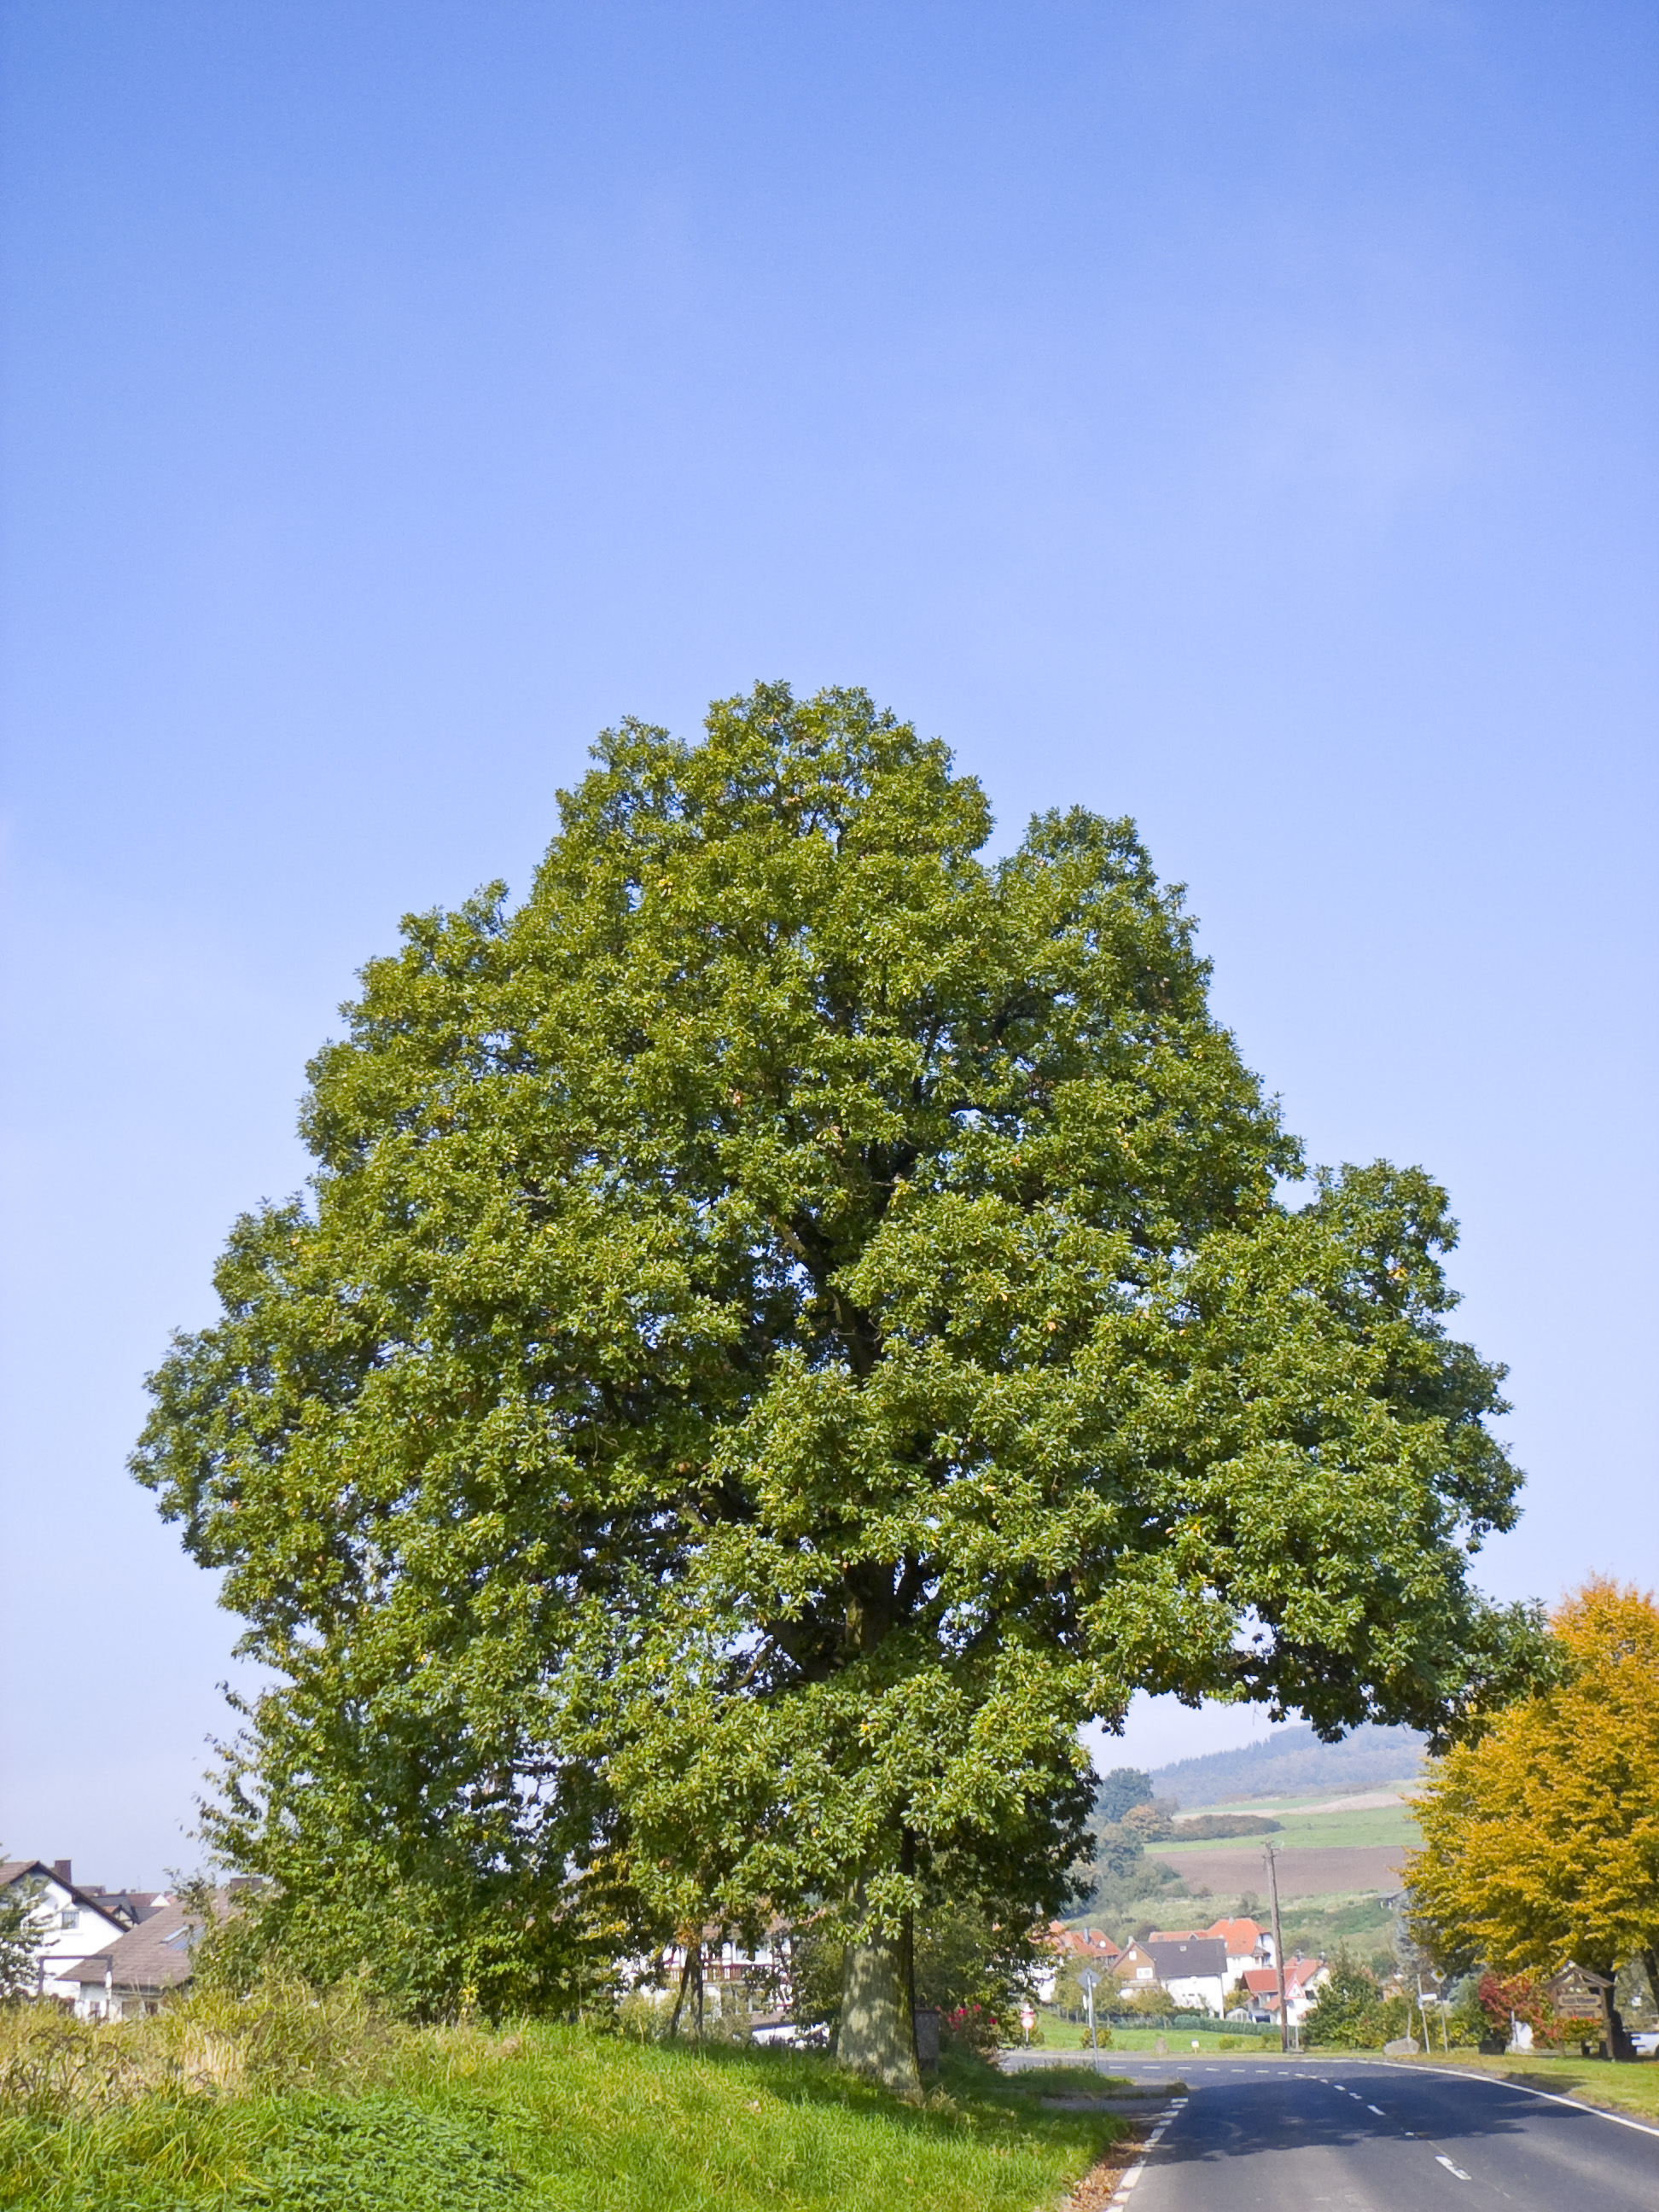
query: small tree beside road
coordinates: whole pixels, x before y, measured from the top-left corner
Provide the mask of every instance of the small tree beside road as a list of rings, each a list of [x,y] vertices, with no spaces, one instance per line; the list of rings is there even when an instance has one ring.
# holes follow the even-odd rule
[[[1454,1971],[1483,1960],[1500,1974],[1544,1978],[1571,1962],[1613,1981],[1616,1965],[1638,1963],[1659,2002],[1659,1609],[1650,1595],[1597,1578],[1568,1598],[1552,1619],[1559,1680],[1494,1714],[1478,1740],[1453,1749],[1434,1769],[1418,1808],[1425,1844],[1406,1867],[1419,1936]]]

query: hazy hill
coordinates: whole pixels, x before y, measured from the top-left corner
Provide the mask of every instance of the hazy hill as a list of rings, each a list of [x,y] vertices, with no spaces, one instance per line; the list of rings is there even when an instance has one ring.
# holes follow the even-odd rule
[[[1215,1753],[1179,1761],[1156,1771],[1152,1778],[1158,1796],[1174,1798],[1185,1808],[1240,1798],[1370,1786],[1414,1775],[1421,1764],[1425,1738],[1409,1728],[1367,1725],[1338,1743],[1322,1744],[1310,1726],[1279,1730],[1261,1742],[1236,1750]]]

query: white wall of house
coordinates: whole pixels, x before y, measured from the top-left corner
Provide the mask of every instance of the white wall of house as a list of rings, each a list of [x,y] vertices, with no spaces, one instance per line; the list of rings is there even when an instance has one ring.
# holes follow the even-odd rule
[[[1177,2009],[1207,2012],[1219,2018],[1224,2010],[1224,1984],[1219,1977],[1191,1976],[1170,1978],[1165,1984]]]
[[[1249,1952],[1236,1954],[1230,1949],[1227,1962],[1227,1977],[1230,1986],[1242,1978],[1247,1971],[1272,1965],[1274,1961],[1271,1935],[1265,1935],[1255,1948]]]
[[[80,1984],[64,1979],[58,1969],[73,1965],[114,1941],[126,1931],[123,1923],[90,1906],[55,1877],[42,1881],[36,1911],[36,1924],[42,1935],[40,1953],[42,1995],[70,2001],[79,1997]]]

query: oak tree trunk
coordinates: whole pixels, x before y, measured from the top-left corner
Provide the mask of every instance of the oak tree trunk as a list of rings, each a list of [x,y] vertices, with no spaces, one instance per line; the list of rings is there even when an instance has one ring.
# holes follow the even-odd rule
[[[854,1897],[862,1923],[847,1946],[843,1960],[841,2018],[836,2040],[836,2059],[842,2067],[863,2074],[902,2098],[920,2102],[922,2092],[915,2037],[911,1927],[908,1913],[902,1930],[885,1932],[862,1913],[866,1887],[861,1881]]]

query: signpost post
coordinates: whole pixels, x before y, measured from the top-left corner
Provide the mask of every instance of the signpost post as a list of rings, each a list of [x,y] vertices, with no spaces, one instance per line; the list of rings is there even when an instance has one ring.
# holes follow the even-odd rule
[[[1098,1984],[1099,1978],[1091,1969],[1085,1968],[1078,1976],[1078,1981],[1085,1994],[1091,2044],[1094,2052],[1094,2069],[1098,2072],[1098,2046],[1094,2009],[1094,1990]]]

